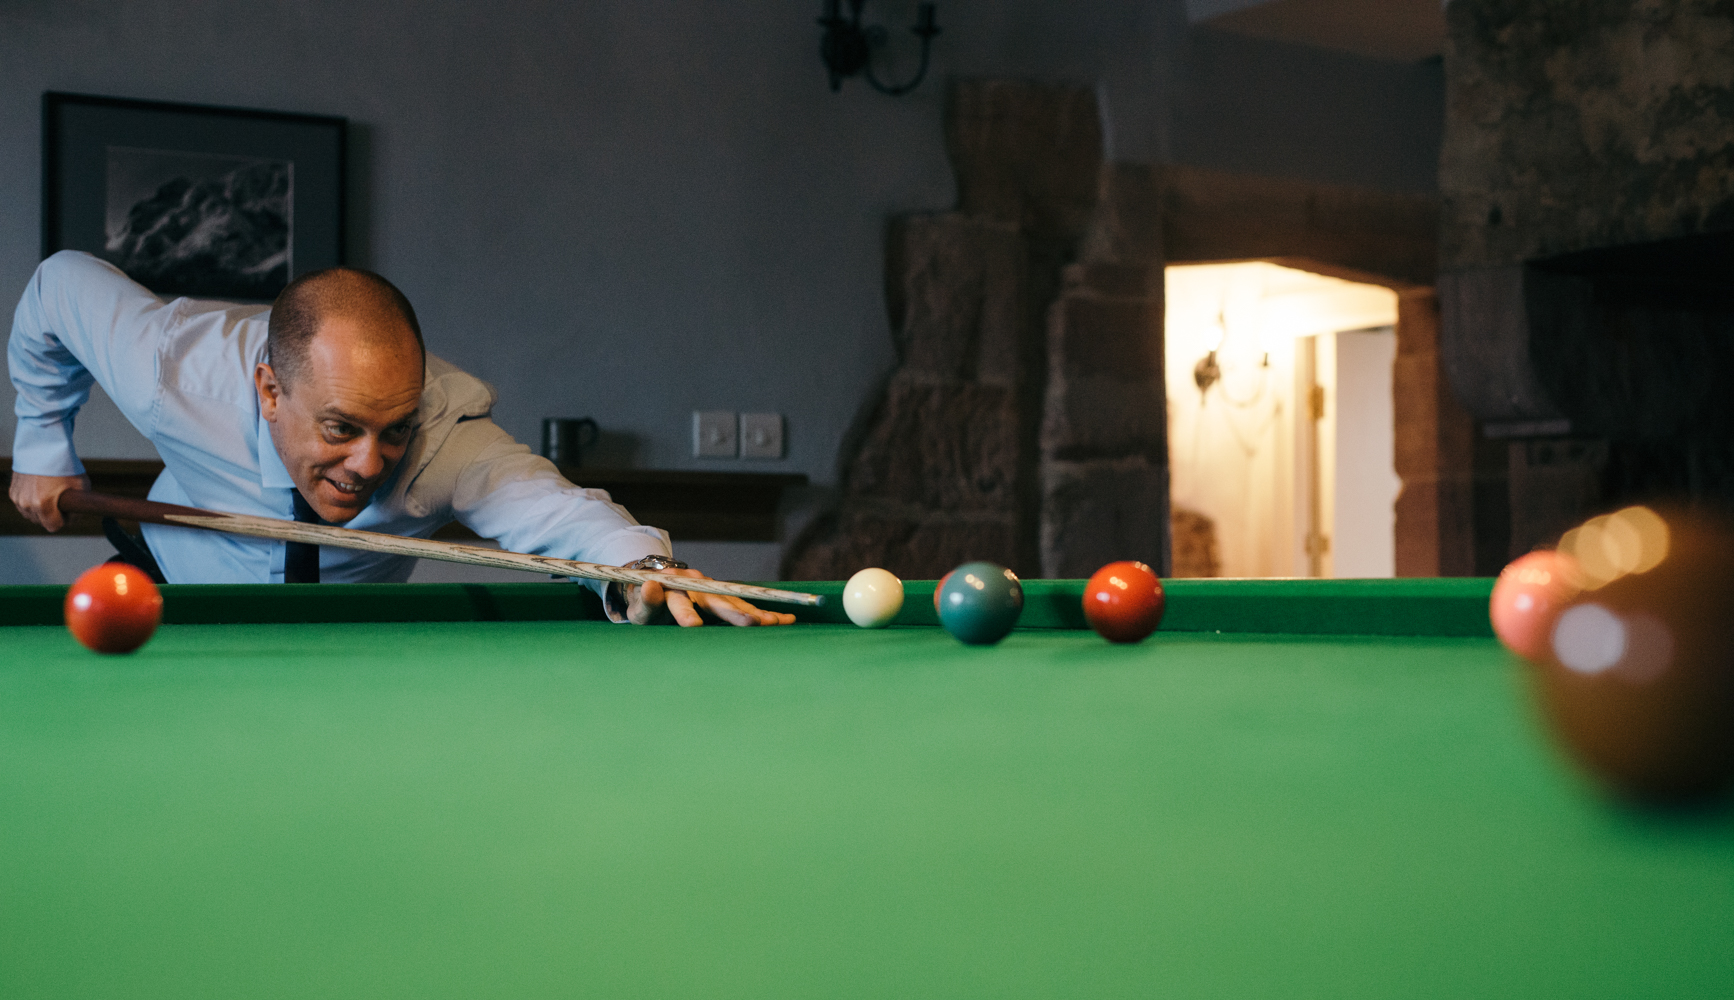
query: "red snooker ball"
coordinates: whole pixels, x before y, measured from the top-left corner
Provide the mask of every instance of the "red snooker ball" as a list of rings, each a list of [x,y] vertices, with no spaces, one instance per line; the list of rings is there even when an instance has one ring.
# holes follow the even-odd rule
[[[1095,631],[1112,643],[1137,643],[1157,629],[1165,609],[1165,596],[1160,580],[1148,565],[1133,560],[1107,564],[1091,577],[1084,591],[1083,606],[1086,619]]]
[[[952,577],[952,572],[948,572],[940,578],[936,585],[933,596],[933,604],[936,617],[940,614],[941,609],[940,596],[947,582]]]
[[[144,644],[154,633],[161,619],[162,598],[153,581],[140,569],[121,563],[105,563],[85,571],[67,592],[64,604],[64,616],[68,628],[79,643],[94,651],[109,654],[130,653]]]
[[[1552,632],[1558,616],[1578,594],[1578,574],[1570,556],[1552,550],[1538,550],[1519,557],[1507,566],[1496,581],[1490,601],[1490,618],[1495,633],[1503,644],[1515,654],[1534,663],[1548,656]]]

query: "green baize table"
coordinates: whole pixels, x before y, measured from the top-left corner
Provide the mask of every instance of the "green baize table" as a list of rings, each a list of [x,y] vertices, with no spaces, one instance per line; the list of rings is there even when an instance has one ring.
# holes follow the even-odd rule
[[[565,584],[165,588],[166,624],[137,655],[107,658],[82,650],[59,624],[60,587],[0,590],[0,998],[783,997],[1734,997],[1734,819],[1727,809],[1661,812],[1611,803],[1569,765],[1538,725],[1522,673],[1487,632],[1488,580],[1418,581],[1171,582],[1164,630],[1138,646],[1111,646],[1081,626],[1080,581],[1031,581],[1021,627],[995,648],[963,647],[932,623],[931,582],[911,582],[899,626],[872,632],[843,624],[837,599],[790,628],[638,628],[605,623],[588,589]]]

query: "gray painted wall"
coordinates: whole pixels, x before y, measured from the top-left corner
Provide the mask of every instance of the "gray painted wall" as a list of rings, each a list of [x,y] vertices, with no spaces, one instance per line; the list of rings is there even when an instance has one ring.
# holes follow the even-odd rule
[[[500,3],[167,0],[149,5],[89,0],[9,0],[0,6],[0,299],[13,302],[39,259],[39,93],[56,90],[344,115],[352,120],[350,261],[385,273],[416,303],[431,349],[500,387],[499,422],[527,442],[545,415],[595,415],[611,433],[601,461],[649,467],[788,470],[833,482],[839,438],[894,359],[881,296],[881,233],[891,213],[950,206],[954,191],[941,140],[943,81],[949,74],[1093,79],[1102,88],[1112,155],[1411,191],[1433,190],[1442,101],[1439,68],[1387,64],[1190,29],[1182,0],[954,0],[942,3],[933,79],[910,97],[887,99],[854,82],[831,95],[816,55],[818,1],[747,4],[629,0]],[[788,417],[788,457],[781,462],[701,461],[689,457],[689,411],[699,408],[782,411]],[[80,449],[88,457],[148,457],[150,450],[107,405],[93,405],[79,424]],[[914,2],[875,0],[868,8],[904,41]],[[11,450],[10,386],[0,389],[0,454]]]

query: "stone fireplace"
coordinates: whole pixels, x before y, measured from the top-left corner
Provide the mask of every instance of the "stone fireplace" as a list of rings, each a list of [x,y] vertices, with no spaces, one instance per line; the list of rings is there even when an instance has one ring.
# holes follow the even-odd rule
[[[1441,354],[1458,397],[1480,423],[1484,470],[1506,487],[1477,508],[1479,538],[1512,555],[1546,543],[1587,515],[1638,500],[1669,499],[1734,507],[1734,126],[1734,14],[1724,0],[1588,0],[1563,6],[1538,0],[1454,0],[1448,9],[1447,124],[1441,172]]]
[[[1082,85],[979,79],[952,84],[945,130],[960,195],[956,210],[894,218],[886,233],[886,298],[900,362],[841,449],[842,500],[793,544],[783,571],[791,579],[839,579],[872,564],[909,578],[934,578],[967,559],[993,559],[1029,576],[1080,577],[1113,559],[1140,558],[1168,574],[1173,562],[1163,344],[1164,270],[1168,264],[1261,260],[1390,288],[1397,293],[1397,470],[1404,483],[1396,509],[1398,575],[1470,573],[1474,433],[1470,420],[1445,389],[1437,352],[1436,199],[1162,165],[1105,162],[1094,90]],[[1209,542],[1189,541],[1188,562],[1209,566]],[[1183,515],[1179,537],[1197,540],[1199,525]]]

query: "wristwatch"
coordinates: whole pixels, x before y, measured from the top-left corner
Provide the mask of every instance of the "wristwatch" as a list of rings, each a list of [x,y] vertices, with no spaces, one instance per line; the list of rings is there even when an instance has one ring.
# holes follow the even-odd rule
[[[691,567],[686,563],[668,556],[654,555],[648,555],[628,564],[623,568],[658,571],[670,569],[687,569]]]

